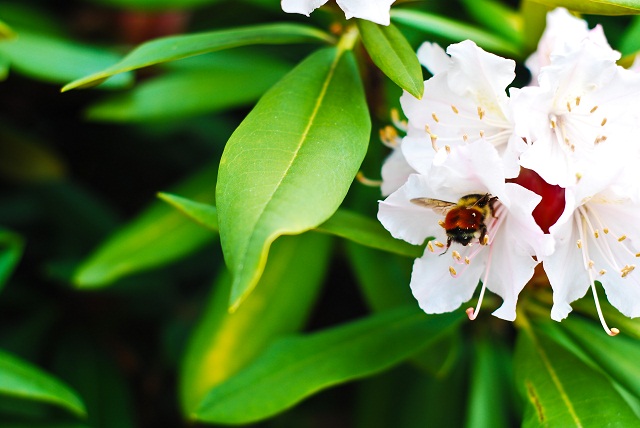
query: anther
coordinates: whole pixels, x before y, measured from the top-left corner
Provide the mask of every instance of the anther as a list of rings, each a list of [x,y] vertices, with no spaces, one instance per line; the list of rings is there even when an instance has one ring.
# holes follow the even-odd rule
[[[609,233],[609,229],[608,228],[604,228],[603,231],[606,235],[607,234]]]
[[[588,264],[588,268],[594,268],[592,267],[596,264],[595,263],[593,260],[589,260]]]
[[[455,105],[451,105],[452,111],[456,114],[460,113],[459,112],[459,111],[456,107]]]
[[[576,244],[578,249],[581,249],[582,248],[582,244],[581,240],[577,240]]]
[[[431,134],[431,130],[429,125],[427,125],[429,124],[425,125],[425,132],[429,134]]]
[[[487,245],[489,241],[489,236],[487,235],[485,235],[481,244],[483,245]]]
[[[379,187],[383,184],[381,180],[375,180],[367,178],[362,172],[363,171],[359,171],[356,176],[356,180],[362,184],[366,186],[373,187]]]
[[[594,230],[594,236],[595,238],[599,238],[599,232],[596,228],[596,230]]]
[[[456,270],[451,266],[449,266],[449,271],[451,275],[451,276],[455,277],[457,274]]]
[[[433,253],[435,250],[430,240],[427,244],[427,247],[429,251]]]
[[[437,122],[439,122],[439,119],[435,112],[433,113],[432,114],[432,118]]]
[[[461,257],[460,253],[454,250],[452,253],[452,257],[458,261],[462,260],[461,259]]]
[[[443,248],[445,245],[442,243],[438,241],[435,241],[434,244],[435,245],[440,248]]]
[[[626,235],[623,235],[617,239],[619,240],[617,241],[621,242],[625,240],[627,238]]]
[[[451,147],[449,145],[445,145],[445,152],[446,150],[447,154],[450,154],[451,152]]]
[[[636,258],[640,258],[640,253],[636,253],[635,256]]]
[[[621,270],[621,277],[624,278],[629,274],[635,269],[635,265],[625,265]]]
[[[582,178],[582,174],[580,173],[576,173],[575,176],[576,176],[576,180],[577,182],[581,180]]]
[[[590,111],[590,113],[594,113],[598,108],[597,104],[596,106],[593,107]]]
[[[567,109],[570,113],[571,111],[571,106],[569,102],[567,102],[566,107],[567,105]]]
[[[469,265],[471,261],[470,260],[468,257],[465,257],[464,262],[465,260],[465,264]]]
[[[604,118],[603,119],[601,123],[601,126],[604,126],[607,122],[607,118],[606,117]]]
[[[601,276],[605,274],[606,274],[606,270],[603,269],[599,271],[599,273]]]
[[[482,108],[483,107],[479,106],[477,108],[477,112],[480,120],[482,120],[484,116],[485,112]]]
[[[551,128],[554,129],[556,128],[556,124],[555,120],[551,120],[550,125],[551,123]]]
[[[440,150],[439,149],[436,143],[437,139],[438,138],[436,134],[430,134],[431,144],[432,142],[432,148],[436,151]]]
[[[443,226],[444,228],[445,224],[443,220],[439,220],[438,223],[442,228]]]
[[[463,141],[466,142],[468,141],[468,136],[467,134],[463,134]]]
[[[485,133],[484,130],[480,130],[479,134],[481,138],[483,138]]]
[[[581,99],[579,96],[577,97],[576,98],[576,106],[579,106]]]

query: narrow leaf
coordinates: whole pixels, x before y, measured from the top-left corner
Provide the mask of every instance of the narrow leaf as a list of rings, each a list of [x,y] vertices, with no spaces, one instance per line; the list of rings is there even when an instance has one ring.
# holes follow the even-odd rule
[[[418,99],[422,98],[424,90],[424,82],[421,66],[413,49],[402,33],[392,24],[388,26],[378,25],[366,20],[357,20],[358,27],[365,47],[376,66],[396,84]]]
[[[315,227],[328,219],[340,205],[366,153],[371,125],[362,85],[352,54],[336,48],[327,48],[312,54],[263,96],[259,102],[230,138],[221,159],[216,196],[218,203],[220,235],[226,263],[234,275],[230,304],[235,309],[257,283],[265,264],[269,246],[279,235],[300,233]]]
[[[215,206],[198,202],[169,193],[159,192],[158,197],[180,211],[187,216],[202,225],[214,231],[218,231],[218,225],[217,210]]]
[[[66,82],[101,69],[118,60],[119,56],[103,49],[58,37],[21,30],[18,36],[11,40],[0,42],[0,54],[10,62],[12,70],[32,78],[57,84]],[[120,88],[131,83],[133,77],[129,74],[123,74],[107,81],[104,88]]]
[[[193,417],[198,421],[233,424],[247,423],[267,418],[292,406],[309,395],[327,387],[380,372],[402,361],[439,338],[463,319],[461,313],[452,313],[428,317],[411,306],[383,313],[345,325],[309,335],[282,339],[269,348],[252,364],[232,378],[210,391]]]
[[[559,345],[539,334],[534,329],[528,329],[519,334],[515,358],[516,381],[521,392],[526,399],[523,427],[538,427],[543,426],[556,427],[589,427],[594,426],[625,427],[637,425],[637,418],[631,409],[604,376],[587,365]]]
[[[627,15],[640,13],[640,3],[636,0],[533,0],[539,3],[552,7],[564,7],[573,11],[587,14],[608,15]]]
[[[216,238],[214,234],[189,220],[162,201],[156,201],[136,218],[116,232],[98,247],[77,269],[74,276],[74,283],[80,288],[96,288],[106,286],[123,277],[174,261],[196,250]],[[200,201],[213,202],[213,191],[216,175],[214,169],[208,169],[196,175],[174,189],[175,192]]]
[[[475,19],[503,37],[509,40],[520,42],[522,38],[523,18],[519,13],[497,0],[462,0],[465,8]]]
[[[440,36],[456,42],[467,39],[471,39],[480,46],[492,52],[506,53],[515,56],[521,56],[520,48],[512,42],[480,29],[471,26],[467,24],[452,20],[436,15],[414,10],[404,9],[394,9],[391,14],[392,19],[396,22],[401,23],[430,34]]]
[[[66,409],[79,416],[86,416],[86,411],[84,405],[78,395],[68,387],[52,376],[46,373],[37,367],[5,352],[0,350],[0,395],[2,395],[55,405]]]
[[[182,406],[185,414],[193,414],[209,390],[233,376],[258,356],[272,341],[286,334],[298,331],[303,325],[318,295],[330,256],[330,238],[322,235],[309,233],[298,236],[282,238],[275,243],[259,286],[236,312],[229,314],[227,307],[232,277],[225,271],[215,284],[214,293],[204,312],[204,316],[192,336],[182,366],[180,387]]]
[[[171,10],[189,9],[195,7],[219,2],[222,0],[89,0],[98,3],[122,8],[126,8],[138,10],[152,11],[157,10],[164,12]]]
[[[328,220],[317,227],[318,231],[328,233],[345,238],[357,243],[373,248],[413,258],[420,257],[424,251],[424,246],[417,246],[409,244],[404,241],[393,238],[385,228],[377,221],[354,212],[343,209],[340,209]]]
[[[0,229],[0,290],[1,290],[18,263],[21,257],[23,251],[24,243],[22,239],[19,235],[3,229]]]
[[[61,88],[63,92],[73,89],[90,87],[101,83],[106,79],[116,74],[160,63],[224,49],[257,44],[286,44],[308,42],[324,42],[331,43],[334,39],[327,34],[312,27],[299,24],[267,24],[256,26],[222,30],[205,33],[166,37],[147,42],[139,46],[119,62],[101,71],[74,81]]]

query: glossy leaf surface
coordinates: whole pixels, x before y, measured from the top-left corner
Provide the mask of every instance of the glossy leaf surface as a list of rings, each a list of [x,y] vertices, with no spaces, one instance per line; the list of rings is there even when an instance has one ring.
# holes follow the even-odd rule
[[[330,256],[330,237],[308,233],[299,236],[282,238],[275,243],[259,286],[236,312],[229,314],[227,307],[232,277],[225,271],[216,282],[213,294],[205,310],[203,318],[192,335],[182,366],[181,387],[182,410],[188,415],[192,415],[210,389],[230,378],[252,361],[272,342],[285,334],[298,331],[303,325],[318,295]]]
[[[0,229],[0,289],[2,289],[19,261],[23,251],[24,243],[20,236],[12,232],[6,230]]]
[[[235,376],[212,390],[205,398],[195,415],[199,421],[236,424],[256,421],[273,415],[295,404],[307,396],[330,386],[376,373],[388,368],[407,358],[439,338],[463,319],[461,313],[451,313],[429,317],[412,307],[406,307],[376,315],[354,322],[310,335],[282,339],[266,350],[257,360]]]
[[[388,76],[392,81],[418,99],[422,98],[424,90],[424,82],[421,66],[413,49],[402,33],[392,24],[388,26],[381,26],[365,20],[357,20],[358,27],[364,45],[372,60],[384,74]]]
[[[205,33],[166,37],[146,42],[135,49],[119,62],[101,71],[74,81],[64,87],[62,91],[93,86],[102,83],[105,79],[120,73],[164,62],[176,60],[219,50],[242,46],[261,44],[286,44],[308,42],[332,42],[331,36],[312,27],[299,24],[267,24],[263,25],[216,31]]]
[[[235,309],[257,283],[265,264],[269,247],[279,235],[300,233],[315,227],[325,221],[337,210],[358,170],[367,149],[371,125],[361,82],[352,54],[336,48],[328,48],[315,52],[267,92],[230,138],[221,159],[216,194],[221,242],[226,262],[234,277],[230,300],[231,307]],[[349,106],[343,102],[350,99]]]
[[[57,379],[35,366],[4,351],[0,351],[0,395],[2,395],[51,404],[64,408],[79,416],[84,416],[86,412],[84,405],[77,394]]]
[[[551,7],[564,7],[573,11],[589,14],[610,15],[623,15],[636,14],[640,13],[640,1],[634,0],[533,0]]]

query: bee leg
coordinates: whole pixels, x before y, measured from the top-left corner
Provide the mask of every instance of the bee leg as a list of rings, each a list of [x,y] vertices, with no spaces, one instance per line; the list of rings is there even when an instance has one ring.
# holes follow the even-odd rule
[[[439,255],[441,256],[447,253],[449,248],[451,245],[452,241],[451,237],[448,236],[447,238],[447,242],[445,251]]]
[[[485,225],[483,225],[480,230],[481,232],[479,239],[479,243],[482,245],[486,245],[484,241],[487,234],[487,229]]]

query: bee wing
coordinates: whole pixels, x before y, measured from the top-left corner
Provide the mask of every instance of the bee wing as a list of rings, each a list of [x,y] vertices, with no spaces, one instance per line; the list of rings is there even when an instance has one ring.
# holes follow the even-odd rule
[[[425,207],[430,209],[437,213],[444,215],[453,207],[457,204],[450,202],[436,199],[428,198],[414,198],[410,201],[417,205]]]

